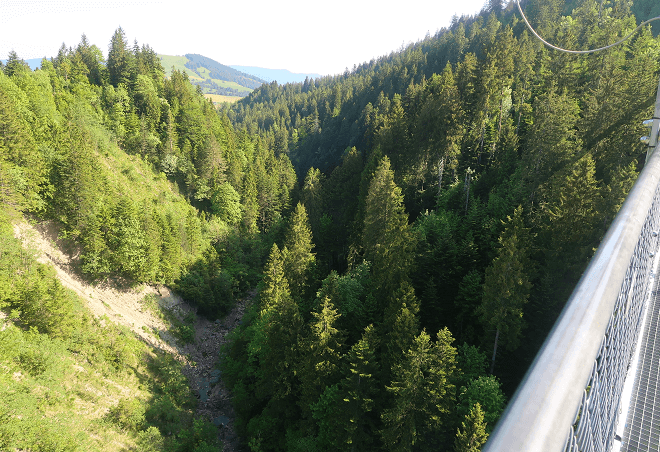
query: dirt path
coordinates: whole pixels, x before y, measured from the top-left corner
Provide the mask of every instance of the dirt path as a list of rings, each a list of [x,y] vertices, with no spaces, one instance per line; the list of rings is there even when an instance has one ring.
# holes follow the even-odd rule
[[[183,373],[188,377],[191,388],[199,398],[198,413],[211,419],[218,428],[225,452],[239,451],[238,441],[233,424],[234,414],[231,402],[231,396],[221,379],[221,373],[216,368],[221,347],[227,342],[227,335],[239,324],[245,310],[254,297],[254,292],[239,301],[224,319],[213,322],[201,317],[195,317],[195,343],[180,345],[169,331],[169,325],[142,302],[147,295],[154,295],[160,307],[181,318],[196,310],[165,286],[145,286],[135,289],[122,289],[110,284],[91,285],[80,279],[74,272],[78,252],[73,250],[66,254],[61,251],[66,248],[64,243],[58,239],[56,228],[48,221],[34,226],[24,221],[14,226],[15,236],[21,240],[25,247],[35,251],[39,262],[52,265],[63,285],[78,294],[86,303],[91,312],[97,317],[106,316],[113,321],[129,328],[150,346],[172,353],[178,360],[184,363]]]

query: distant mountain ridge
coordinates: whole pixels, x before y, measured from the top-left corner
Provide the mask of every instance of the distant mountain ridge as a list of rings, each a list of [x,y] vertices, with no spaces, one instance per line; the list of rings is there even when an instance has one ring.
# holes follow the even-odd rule
[[[304,82],[306,78],[315,79],[323,76],[321,74],[313,73],[294,73],[285,69],[272,69],[250,66],[231,65],[231,67],[244,73],[250,74],[253,76],[258,77],[268,82],[276,81],[280,84]]]
[[[176,69],[187,73],[192,83],[201,87],[203,93],[242,97],[246,96],[255,89],[265,83],[276,81],[280,84],[304,82],[306,78],[315,79],[323,76],[316,73],[294,73],[285,69],[271,69],[254,66],[224,65],[212,59],[199,54],[186,54],[182,56],[158,55],[167,74],[171,76],[172,66]],[[41,65],[42,58],[34,58],[25,60],[32,70],[38,69]],[[6,59],[1,59],[2,63],[6,63]]]
[[[188,68],[197,72],[201,68],[205,68],[209,70],[209,74],[211,78],[235,82],[248,88],[255,89],[267,81],[228,66],[222,64],[210,58],[197,54],[186,54],[185,56],[189,61],[184,65]]]
[[[243,97],[248,95],[256,88],[262,85],[265,81],[257,77],[242,72],[199,54],[187,54],[183,56],[176,56],[157,54],[167,74],[171,75],[173,69],[187,73],[192,83],[200,87],[204,94],[208,94]]]

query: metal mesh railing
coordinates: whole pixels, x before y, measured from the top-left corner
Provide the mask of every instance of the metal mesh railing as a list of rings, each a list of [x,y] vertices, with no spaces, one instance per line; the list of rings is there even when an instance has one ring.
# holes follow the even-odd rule
[[[660,186],[656,192],[627,271],[597,357],[593,365],[590,377],[575,418],[567,436],[565,452],[606,452],[611,450],[615,435],[621,397],[629,365],[631,361],[641,326],[645,302],[648,297],[650,274],[652,270],[653,257],[658,245],[658,230],[660,226]]]
[[[636,183],[616,217],[535,360],[506,409],[484,448],[484,452],[505,451],[608,452],[613,444],[622,390],[638,336],[653,260],[658,244],[658,230],[660,226],[660,154],[657,150],[650,156]]]

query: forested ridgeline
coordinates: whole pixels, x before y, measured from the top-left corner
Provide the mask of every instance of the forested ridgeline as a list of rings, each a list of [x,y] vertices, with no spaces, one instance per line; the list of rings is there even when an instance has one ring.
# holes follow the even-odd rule
[[[457,19],[451,27],[406,48],[336,76],[280,86],[274,83],[257,88],[250,96],[223,110],[237,128],[260,136],[279,156],[290,155],[301,182],[297,206],[282,239],[273,246],[263,274],[260,299],[225,354],[224,378],[234,390],[240,430],[252,450],[477,450],[503,410],[505,393],[511,395],[567,299],[644,163],[646,148],[638,139],[646,133],[641,121],[650,117],[659,77],[659,42],[648,27],[620,46],[606,52],[577,56],[549,50],[531,36],[513,8],[495,0],[479,16]],[[641,20],[630,12],[650,5],[646,2],[581,0],[571,9],[561,0],[530,0],[524,5],[532,23],[546,39],[565,48],[584,49],[609,45],[631,32]]]
[[[95,319],[76,296],[62,287],[52,269],[40,263],[13,238],[12,224],[24,214],[33,221],[48,221],[58,227],[60,239],[69,244],[74,269],[88,282],[127,285],[160,283],[170,285],[212,319],[228,311],[237,295],[257,284],[270,247],[281,232],[296,183],[294,169],[285,155],[277,156],[259,138],[236,132],[180,71],[167,78],[154,51],[148,46],[130,45],[119,28],[110,42],[107,62],[98,48],[84,37],[74,49],[63,45],[56,58],[43,60],[40,69],[32,71],[13,51],[0,71],[0,235],[0,380],[0,450],[217,450],[217,430],[208,420],[192,417],[196,403],[176,361],[152,352],[129,331],[115,326],[109,319]]]

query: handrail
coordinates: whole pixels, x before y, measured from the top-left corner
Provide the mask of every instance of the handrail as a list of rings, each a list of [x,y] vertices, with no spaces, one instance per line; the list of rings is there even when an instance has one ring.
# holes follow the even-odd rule
[[[656,231],[660,228],[660,154],[659,145],[651,155],[554,326],[483,449],[484,452],[594,450],[609,450],[613,441],[621,390],[630,359],[641,316],[642,304],[639,300],[645,293],[653,256],[658,242]],[[601,410],[606,417],[595,428],[598,432],[590,432],[588,424]],[[603,400],[591,400],[600,386],[608,391]],[[614,335],[628,334],[626,339],[617,344]],[[616,386],[608,387],[610,378],[617,378]],[[601,385],[599,381],[608,381],[608,385]],[[624,314],[629,317],[623,326]],[[636,302],[631,301],[634,293]]]

